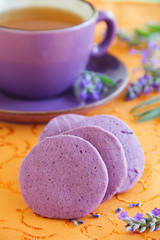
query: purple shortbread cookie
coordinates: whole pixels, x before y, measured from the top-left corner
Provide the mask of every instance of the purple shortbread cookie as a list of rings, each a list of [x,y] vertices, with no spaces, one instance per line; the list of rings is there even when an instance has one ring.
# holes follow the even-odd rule
[[[63,132],[68,130],[71,129],[73,124],[77,122],[81,121],[87,118],[87,117],[81,115],[75,114],[64,114],[66,115],[61,115],[50,120],[48,124],[46,125],[39,138],[39,141],[43,140],[46,136],[47,137],[58,135]]]
[[[24,159],[22,162],[19,173],[19,182],[22,195],[27,205],[37,214],[47,218],[68,219],[74,219],[84,217],[96,209],[101,202],[105,194],[108,183],[108,174],[107,169],[100,155],[94,146],[82,138],[74,136],[69,136],[59,135],[61,136],[50,137],[46,138],[35,146]]]
[[[85,120],[73,125],[73,129],[82,126],[88,126],[93,125],[101,127],[106,130],[112,133],[118,138],[122,145],[124,149],[128,167],[128,173],[127,178],[125,182],[120,189],[119,192],[123,192],[128,190],[136,184],[142,175],[144,168],[145,161],[144,158],[144,153],[142,147],[133,131],[129,128],[127,124],[118,118],[110,115],[96,115],[98,116],[93,116],[86,119]],[[119,169],[119,172],[121,172],[121,169]]]
[[[106,165],[108,172],[109,182],[107,190],[102,202],[104,202],[108,200],[114,196],[127,178],[127,164],[126,162],[124,150],[120,142],[117,137],[116,137],[111,133],[107,131],[106,131],[100,127],[93,126],[90,126],[86,127],[82,127],[70,130],[62,134],[67,134],[81,137],[89,142],[97,149]]]

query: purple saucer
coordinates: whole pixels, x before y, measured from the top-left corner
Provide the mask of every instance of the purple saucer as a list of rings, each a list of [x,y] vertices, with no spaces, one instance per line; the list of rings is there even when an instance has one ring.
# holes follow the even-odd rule
[[[73,89],[70,89],[62,95],[58,97],[40,100],[28,100],[16,98],[8,95],[0,91],[0,120],[3,120],[15,122],[31,123],[36,122],[36,123],[45,122],[49,121],[52,118],[58,115],[68,113],[82,113],[86,112],[90,109],[105,103],[113,99],[117,96],[123,91],[126,86],[128,82],[128,73],[126,67],[116,58],[108,54],[106,54],[99,58],[93,58],[95,57],[90,58],[88,65],[86,69],[89,70],[106,74],[116,83],[116,86],[109,91],[103,95],[99,101],[95,101],[91,103],[85,104],[80,103],[76,98],[74,94]]]

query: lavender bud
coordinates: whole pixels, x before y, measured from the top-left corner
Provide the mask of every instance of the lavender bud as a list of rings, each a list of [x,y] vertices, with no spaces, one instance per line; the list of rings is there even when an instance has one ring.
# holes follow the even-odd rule
[[[116,211],[117,214],[119,212],[122,211],[122,208],[117,208]]]
[[[141,60],[142,64],[147,64],[149,61],[150,55],[150,51],[147,49],[145,49],[141,51],[142,55],[142,59]]]
[[[83,224],[85,223],[81,220],[77,220],[78,223]]]
[[[155,229],[155,225],[154,225],[150,228],[150,232],[153,232]]]
[[[103,86],[103,83],[101,82],[97,82],[95,85],[95,87],[99,90],[101,90]]]
[[[156,49],[157,51],[159,47],[157,42],[156,42],[152,40],[153,41],[149,41],[148,43],[148,47],[149,49],[155,51]]]
[[[135,93],[134,93],[133,89],[132,91],[129,91],[126,96],[127,100],[131,100],[132,99],[137,98],[137,94]]]
[[[144,87],[146,83],[146,79],[143,77],[142,77],[138,79],[138,82],[141,87]]]
[[[141,233],[143,233],[146,229],[146,227],[142,227],[139,231]]]
[[[155,230],[155,231],[160,230],[160,225],[158,225]]]
[[[76,227],[78,226],[78,222],[74,219],[71,219],[71,223],[72,221]]]
[[[146,219],[143,218],[141,221],[142,223],[146,223]]]
[[[135,203],[132,203],[131,205],[130,203],[128,207],[131,208],[135,206]]]
[[[131,230],[132,228],[132,226],[128,226],[128,228],[127,226],[125,230],[127,231],[127,232]]]
[[[88,97],[88,93],[84,90],[80,92],[80,98],[85,101],[85,99],[86,101]]]
[[[137,84],[138,85],[135,85],[133,89],[134,89],[134,91],[138,96],[141,92],[142,88],[141,86]]]
[[[94,100],[99,100],[100,99],[100,95],[99,92],[95,91],[93,93],[92,91],[92,96]]]
[[[155,81],[152,85],[154,89],[157,89],[159,87],[159,83]]]
[[[91,80],[86,79],[82,79],[84,80],[80,82],[80,87],[83,88],[89,87],[92,83]]]
[[[135,224],[132,229],[132,231],[137,231],[135,230],[139,229],[140,225],[139,224]]]
[[[152,222],[154,222],[154,224],[157,220],[153,217]]]
[[[148,213],[146,213],[149,218],[152,219],[153,219],[153,215],[147,212]]]
[[[91,84],[87,89],[90,93],[91,93],[95,91],[95,86]]]
[[[145,80],[146,78],[146,83],[148,84],[152,84],[153,82],[153,77],[148,74],[144,75]]]
[[[84,72],[82,76],[85,78],[83,79],[91,80],[92,76],[86,72]]]
[[[99,77],[95,75],[93,78],[93,82],[96,83],[101,82],[101,81]]]
[[[155,222],[152,222],[152,220],[149,224],[150,229],[152,226],[155,226]]]
[[[98,214],[92,214],[92,217],[95,218],[99,218],[101,216]]]
[[[152,93],[150,92],[154,89],[153,88],[152,86],[148,86],[148,85],[144,87],[143,92],[146,94]]]

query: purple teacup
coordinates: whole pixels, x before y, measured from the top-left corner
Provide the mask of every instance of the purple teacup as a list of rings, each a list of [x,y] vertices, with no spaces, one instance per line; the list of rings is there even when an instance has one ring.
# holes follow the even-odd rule
[[[0,19],[0,89],[9,94],[19,97],[31,99],[37,99],[51,97],[59,95],[72,86],[78,77],[85,68],[90,56],[98,57],[103,54],[105,54],[107,49],[110,45],[115,35],[115,19],[112,13],[108,11],[101,11],[97,12],[91,4],[81,0],[29,0],[3,0],[0,4],[0,16],[8,11],[18,10],[18,11],[31,8],[54,8],[68,11],[79,16],[82,20],[82,22],[73,26],[55,29],[22,29],[14,27],[9,27],[2,24]],[[95,46],[94,41],[95,30],[96,24],[101,21],[105,21],[107,28],[103,41]]]

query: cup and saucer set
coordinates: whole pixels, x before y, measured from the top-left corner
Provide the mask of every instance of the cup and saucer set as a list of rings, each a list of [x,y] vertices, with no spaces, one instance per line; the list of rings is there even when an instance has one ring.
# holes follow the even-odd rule
[[[128,83],[128,75],[127,70],[123,63],[113,56],[107,53],[107,49],[111,44],[115,36],[116,28],[116,21],[113,14],[108,11],[96,11],[90,3],[80,0],[45,0],[47,1],[37,0],[33,1],[27,0],[22,1],[20,0],[4,0],[0,7],[1,8],[0,29],[0,120],[27,123],[37,123],[46,122],[58,115],[68,113],[84,113],[93,108],[109,101],[114,98],[122,92]],[[88,102],[81,101],[76,97],[74,87],[78,78],[84,70],[91,71],[105,75],[112,79],[115,85],[106,92],[102,94],[99,100],[95,100]],[[103,41],[95,46],[94,39],[96,24],[102,21],[106,23],[107,29],[104,35]]]

